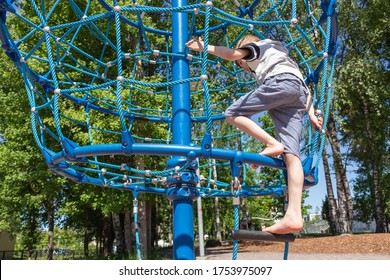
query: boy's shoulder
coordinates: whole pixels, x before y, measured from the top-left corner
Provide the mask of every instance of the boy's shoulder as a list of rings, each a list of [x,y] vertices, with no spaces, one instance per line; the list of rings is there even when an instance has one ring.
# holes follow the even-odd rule
[[[259,47],[263,49],[263,48],[270,49],[270,48],[288,54],[288,50],[284,45],[282,42],[274,40],[269,39],[265,39],[263,40],[259,40],[261,41],[250,43],[253,44],[254,44]]]
[[[284,44],[283,46],[282,42],[274,40],[268,39],[264,39],[262,40],[261,40],[257,42],[252,42],[255,44],[260,46],[263,45],[269,45],[282,46],[283,48]]]

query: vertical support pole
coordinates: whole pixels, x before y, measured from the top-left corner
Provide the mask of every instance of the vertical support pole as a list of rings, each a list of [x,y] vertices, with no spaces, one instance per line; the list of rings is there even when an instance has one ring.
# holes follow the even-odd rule
[[[177,178],[168,179],[169,188],[167,191],[167,198],[173,201],[173,259],[178,260],[191,260],[195,259],[194,241],[194,223],[193,202],[196,198],[196,176],[193,171],[198,167],[193,168],[195,169],[182,171]],[[189,146],[191,139],[190,96],[190,83],[174,85],[172,89],[172,128],[173,144],[185,145]],[[185,45],[188,39],[188,17],[187,13],[175,12],[172,15],[172,53],[184,55]],[[185,57],[178,57],[174,56],[172,63],[172,78],[174,82],[189,78],[189,64]],[[186,157],[177,156],[170,159],[167,164],[168,169],[178,166],[182,167],[187,161]],[[172,0],[172,8],[187,6],[187,0]]]
[[[173,143],[178,144],[189,145],[191,140],[190,111],[190,84],[188,83],[182,84],[174,85],[172,91],[172,129]],[[188,13],[174,12],[172,16],[172,52],[176,54],[184,54],[185,48],[185,44],[188,38]],[[189,78],[189,65],[188,60],[184,57],[178,57],[174,56],[172,63],[172,77],[173,81],[183,80]],[[187,5],[187,0],[172,0],[172,7],[181,7]]]
[[[173,200],[173,208],[174,206],[173,213],[173,260],[195,260],[194,239],[194,231],[193,208],[193,202],[191,197],[184,195],[189,189],[181,188],[175,188],[177,191]]]
[[[288,260],[289,243],[290,242],[285,242],[284,251],[283,261],[284,260]]]
[[[199,196],[197,199],[197,204],[198,222],[198,226],[199,246],[199,257],[204,258],[205,256],[204,236],[203,216],[202,205],[202,198]],[[200,172],[198,168],[196,172],[196,173],[198,177],[200,176]],[[200,183],[198,183],[198,188],[200,185]]]
[[[197,201],[198,220],[198,226],[199,244],[199,256],[204,259],[205,255],[204,234],[203,219],[202,202],[202,198],[198,196]]]

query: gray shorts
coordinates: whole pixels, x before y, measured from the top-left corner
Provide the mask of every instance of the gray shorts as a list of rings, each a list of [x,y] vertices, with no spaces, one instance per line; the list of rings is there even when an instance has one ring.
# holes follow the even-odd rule
[[[274,122],[277,139],[283,144],[285,148],[284,152],[293,154],[300,157],[300,145],[303,115],[306,109],[306,105],[308,93],[307,88],[299,78],[292,74],[284,73],[266,79],[259,87],[243,96],[226,109],[225,116],[245,116],[249,117],[260,112],[267,111]]]

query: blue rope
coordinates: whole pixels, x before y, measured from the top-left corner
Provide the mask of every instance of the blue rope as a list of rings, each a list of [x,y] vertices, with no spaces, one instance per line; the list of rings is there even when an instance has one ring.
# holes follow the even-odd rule
[[[237,198],[233,198],[233,200],[236,199],[238,200],[238,203],[236,203],[233,205],[234,211],[234,230],[239,230],[240,217],[239,216],[239,207],[240,207],[239,203],[239,199]],[[233,245],[233,249],[232,260],[236,260],[238,252],[238,240],[235,240],[234,238]]]
[[[179,84],[201,84],[201,89],[196,88],[191,94],[191,123],[194,127],[192,141],[196,143],[203,140],[204,129],[210,136],[209,141],[216,145],[238,136],[238,132],[229,132],[224,135],[219,134],[217,121],[225,119],[223,113],[228,105],[255,86],[256,80],[248,81],[242,70],[233,63],[226,63],[208,55],[210,42],[218,32],[222,32],[225,46],[232,47],[244,36],[252,33],[262,38],[275,38],[280,32],[286,46],[299,65],[307,70],[307,84],[313,83],[314,93],[314,105],[323,112],[325,128],[329,114],[333,91],[332,84],[335,62],[334,56],[335,12],[329,9],[335,6],[335,1],[321,1],[322,14],[316,10],[312,12],[309,1],[283,0],[265,2],[256,0],[246,7],[239,5],[237,14],[232,14],[212,6],[212,2],[193,1],[185,7],[155,7],[148,5],[138,5],[135,0],[128,6],[118,6],[119,1],[113,1],[111,6],[102,0],[97,1],[104,10],[96,13],[92,8],[94,2],[86,1],[81,7],[73,0],[67,2],[74,14],[75,21],[46,26],[50,23],[58,21],[57,9],[63,2],[56,0],[50,7],[46,1],[28,1],[29,12],[36,15],[34,19],[25,17],[22,9],[16,10],[8,6],[8,1],[0,0],[0,13],[11,12],[15,17],[0,17],[0,37],[3,48],[22,75],[31,109],[30,116],[33,136],[53,172],[66,176],[77,182],[122,189],[165,194],[168,180],[180,178],[181,174],[192,168],[193,157],[204,157],[207,164],[198,166],[208,174],[199,190],[200,195],[207,197],[240,197],[270,195],[283,195],[284,181],[279,178],[274,183],[259,187],[248,185],[246,165],[242,168],[244,177],[240,191],[232,193],[227,182],[213,180],[211,168],[230,168],[228,163],[243,155],[247,146],[242,135],[243,151],[224,149],[224,156],[218,155],[224,162],[210,161],[215,154],[194,149],[183,152],[187,147],[181,147],[171,144],[172,124],[171,96],[172,87]],[[150,23],[149,13],[158,13],[168,20],[172,13],[187,13],[192,15],[188,35],[204,36],[204,53],[198,54],[171,52],[171,32]],[[161,156],[160,150],[163,144],[167,147],[165,156],[179,155],[188,160],[182,166],[153,171],[141,170],[99,157],[106,155],[133,155],[133,146],[150,155]],[[317,131],[309,131],[306,143],[308,157],[316,158],[314,167],[318,167],[325,144],[325,135]],[[192,73],[187,80],[171,81],[171,60],[176,57],[187,59]],[[161,125],[155,135],[137,135],[136,125],[142,120]],[[29,28],[15,40],[9,32],[7,21],[20,22]],[[84,146],[72,142],[72,132],[65,131],[64,125],[69,125],[87,134]],[[92,54],[78,38],[87,31],[96,48]],[[97,115],[119,120],[111,126],[102,126]],[[147,71],[136,66],[138,62],[154,70],[153,77],[143,77]],[[53,141],[63,143],[63,150],[55,152],[50,149]],[[66,105],[72,103],[77,116],[67,113]],[[88,156],[72,157],[84,149]],[[129,149],[123,148],[122,143],[134,141]],[[236,30],[236,38],[229,38],[230,29]],[[235,217],[239,219],[239,207],[234,205]],[[280,160],[274,165],[283,170],[284,166]],[[53,114],[53,123],[46,121],[49,114]],[[321,37],[323,43],[319,43],[311,38]],[[128,40],[136,41],[133,47],[128,46]],[[102,141],[113,141],[108,144],[97,144]],[[239,226],[239,221],[235,221],[235,228]],[[245,154],[244,159],[254,156]],[[144,142],[151,146],[145,149]],[[110,34],[114,28],[116,35]]]
[[[136,244],[137,258],[138,260],[142,260],[141,251],[141,245],[139,236],[138,223],[138,191],[134,190],[136,191],[133,191],[134,200],[133,201],[133,213],[134,217],[135,235]]]

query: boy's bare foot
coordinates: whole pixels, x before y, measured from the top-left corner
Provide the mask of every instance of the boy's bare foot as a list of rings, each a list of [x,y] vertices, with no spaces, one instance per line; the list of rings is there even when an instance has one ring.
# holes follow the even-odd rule
[[[286,217],[281,221],[272,226],[271,226],[264,229],[262,230],[268,232],[275,234],[285,234],[300,231],[303,227],[303,220],[300,218],[295,219],[293,218]]]
[[[250,166],[253,170],[257,170],[260,166],[260,165],[255,164],[251,164]]]
[[[269,156],[276,156],[281,155],[284,151],[284,147],[280,142],[276,141],[275,142],[271,144],[267,144],[266,148],[260,153],[260,155]],[[255,170],[260,167],[258,166],[260,165],[255,164],[250,164],[251,168]]]
[[[267,144],[266,147],[260,154],[266,156],[276,156],[282,154],[284,151],[284,147],[280,142],[276,141],[271,144]]]

